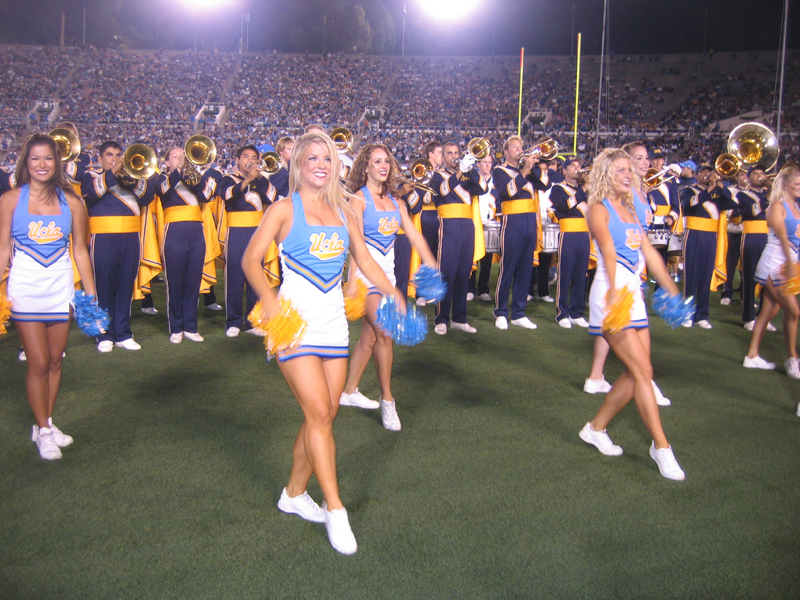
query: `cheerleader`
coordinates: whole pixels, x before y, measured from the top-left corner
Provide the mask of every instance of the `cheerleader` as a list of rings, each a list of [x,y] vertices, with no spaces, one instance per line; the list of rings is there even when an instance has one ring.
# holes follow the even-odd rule
[[[800,197],[800,168],[789,166],[781,170],[776,178],[769,196],[769,206],[766,213],[769,230],[767,244],[756,266],[755,281],[763,286],[761,310],[755,321],[748,353],[742,365],[747,368],[775,369],[775,364],[767,361],[758,355],[761,340],[770,320],[783,308],[784,313],[783,332],[788,355],[785,365],[787,375],[794,379],[800,379],[800,366],[798,362],[796,347],[798,320],[800,309],[795,295],[798,291],[780,288],[798,275],[798,247],[800,243],[800,207],[797,202]]]
[[[370,254],[382,268],[385,276],[394,285],[396,281],[394,271],[394,242],[398,230],[401,225],[410,243],[419,253],[423,263],[435,270],[436,261],[423,236],[416,229],[403,202],[398,202],[389,192],[396,187],[397,165],[387,147],[381,144],[366,144],[357,155],[347,181],[347,190],[354,194],[351,203],[354,209],[356,222],[363,233]],[[354,406],[364,408],[380,408],[383,426],[388,430],[399,431],[401,426],[391,388],[391,374],[393,358],[392,338],[376,324],[376,316],[382,297],[378,288],[358,269],[351,269],[347,296],[355,296],[357,280],[361,280],[367,287],[366,313],[362,321],[361,334],[350,362],[347,381],[339,402],[342,406]],[[358,385],[371,356],[373,357],[381,391],[378,403],[369,399],[358,391]]]
[[[617,456],[622,454],[622,448],[612,443],[605,429],[619,411],[633,399],[653,440],[649,452],[663,477],[682,481],[685,476],[678,464],[663,431],[652,385],[652,367],[650,357],[650,340],[646,310],[640,284],[645,261],[651,275],[674,296],[678,291],[657,251],[651,246],[635,213],[632,184],[633,176],[630,157],[624,150],[611,148],[603,151],[594,161],[588,196],[589,211],[588,226],[599,250],[597,271],[590,293],[590,334],[603,336],[626,369],[610,390],[598,413],[580,432],[580,437],[606,455]],[[603,326],[606,309],[613,301],[619,288],[627,287],[634,299],[629,322],[620,332],[611,335]]]
[[[290,169],[290,197],[270,206],[246,249],[242,262],[247,279],[261,299],[265,319],[272,317],[279,311],[276,291],[267,284],[262,268],[263,258],[273,240],[279,245],[284,279],[279,295],[291,301],[308,325],[300,347],[278,353],[279,368],[300,405],[305,417],[294,445],[291,475],[278,503],[278,508],[313,522],[325,522],[331,546],[343,554],[354,554],[358,546],[349,524],[347,513],[339,496],[333,426],[347,374],[348,330],[344,309],[341,280],[347,249],[351,252],[359,269],[385,295],[393,295],[400,306],[406,297],[397,292],[368,251],[355,215],[338,178],[340,166],[339,157],[332,140],[324,133],[310,133],[299,138],[293,148]],[[311,474],[316,475],[325,500],[321,509],[306,493]]]
[[[70,445],[74,439],[63,433],[54,425],[52,417],[61,379],[62,359],[69,332],[70,305],[74,292],[72,263],[69,255],[70,235],[74,257],[85,291],[92,295],[97,294],[86,241],[88,217],[84,203],[75,193],[64,172],[60,154],[54,139],[37,132],[26,139],[21,149],[15,173],[19,187],[4,194],[0,200],[0,273],[12,261],[8,281],[8,296],[11,303],[11,318],[19,334],[27,360],[27,395],[36,423],[31,434],[43,459],[52,460],[62,458],[61,448]]]

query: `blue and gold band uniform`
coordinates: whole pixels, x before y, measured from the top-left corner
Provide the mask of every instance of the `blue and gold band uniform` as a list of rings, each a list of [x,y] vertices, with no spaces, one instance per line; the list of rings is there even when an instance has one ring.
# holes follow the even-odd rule
[[[437,193],[431,194],[439,219],[439,242],[437,258],[439,268],[447,284],[447,295],[436,307],[435,324],[450,324],[452,308],[452,321],[458,323],[466,323],[467,315],[467,296],[469,279],[474,258],[475,240],[475,226],[473,220],[472,197],[487,192],[486,183],[477,171],[471,170],[465,174],[457,170],[452,171],[445,168],[435,172],[428,185]],[[423,206],[423,217],[426,212]]]
[[[536,168],[525,178],[518,167],[505,164],[494,167],[493,174],[494,186],[498,193],[498,212],[502,214],[500,239],[501,245],[501,264],[495,292],[495,317],[509,317],[508,294],[513,289],[512,305],[510,313],[511,320],[521,319],[526,316],[527,297],[532,274],[532,270],[537,241],[537,224],[539,204],[537,190],[548,190],[551,183],[544,184],[535,174]]]
[[[93,267],[99,305],[109,311],[110,323],[105,333],[97,337],[98,341],[122,342],[132,337],[130,322],[130,309],[141,256],[140,235],[140,222],[141,207],[147,206],[154,199],[154,186],[151,180],[139,179],[133,186],[121,186],[112,171],[90,170],[84,174],[81,184],[82,194],[87,206],[89,218],[90,254]]]
[[[289,166],[287,163],[286,167],[281,166],[279,170],[273,174],[269,176],[270,183],[275,187],[278,200],[289,196]]]
[[[484,256],[476,262],[470,277],[469,292],[476,296],[484,294],[489,294],[489,281],[495,253],[486,252]],[[492,175],[486,180],[488,191],[480,196],[473,197],[472,202],[479,204],[482,221],[495,221],[496,217],[497,209],[499,203],[498,192],[494,185]]]
[[[167,292],[168,321],[171,334],[186,332],[197,333],[197,309],[206,251],[206,244],[201,206],[211,200],[216,188],[216,182],[207,170],[196,185],[189,185],[183,180],[181,171],[176,169],[168,175],[160,174],[155,179],[156,190],[160,198],[164,213],[164,231],[162,251]]]
[[[768,240],[768,227],[766,217],[766,210],[769,204],[766,193],[749,189],[737,192],[736,199],[739,204],[739,214],[742,220],[742,230],[740,252],[742,268],[742,297],[743,305],[742,320],[746,323],[752,321],[756,318],[755,302],[755,274],[757,266]]]
[[[587,210],[587,195],[581,186],[576,187],[565,181],[554,185],[549,196],[555,214],[559,221],[560,231],[559,237],[557,290],[556,294],[557,310],[556,320],[582,318],[585,306],[587,274],[591,244],[586,218]]]
[[[409,292],[409,285],[412,257],[412,247],[404,230],[400,227],[397,232],[394,245],[395,263],[394,271],[396,282],[396,287],[408,296]],[[409,214],[412,218],[416,222],[422,209],[422,199],[418,190],[414,189],[407,194],[400,196],[400,200],[405,204]]]
[[[739,208],[728,189],[716,187],[710,193],[705,187],[698,184],[692,184],[680,189],[681,208],[686,218],[686,227],[683,243],[684,270],[685,275],[684,288],[684,297],[694,296],[696,304],[696,311],[692,321],[708,320],[710,291],[712,287],[712,280],[717,283],[714,288],[725,280],[725,252],[718,249],[718,234],[720,223],[720,216],[724,216],[723,211]]]
[[[88,152],[82,150],[75,160],[63,163],[64,172],[68,180],[72,185],[75,190],[76,194],[81,195],[81,186],[83,178],[91,163],[91,158]]]
[[[683,222],[678,190],[677,181],[671,180],[662,183],[658,186],[651,188],[647,194],[650,205],[653,212],[653,229],[663,228],[670,229],[673,235],[680,235],[683,231]],[[668,243],[660,246],[654,246],[661,255],[667,265],[668,251]]]
[[[241,264],[245,249],[260,223],[264,211],[277,197],[276,189],[267,178],[261,177],[254,180],[246,189],[241,189],[245,176],[237,171],[225,176],[220,183],[218,193],[225,203],[227,230],[225,246],[225,285],[226,329],[233,327],[249,330],[253,327],[246,318],[252,310],[258,298],[247,282]],[[246,286],[246,311],[242,310]]]
[[[421,210],[420,217],[421,231],[435,258],[438,257],[439,237],[439,218],[433,198],[433,194],[429,191],[421,192]]]

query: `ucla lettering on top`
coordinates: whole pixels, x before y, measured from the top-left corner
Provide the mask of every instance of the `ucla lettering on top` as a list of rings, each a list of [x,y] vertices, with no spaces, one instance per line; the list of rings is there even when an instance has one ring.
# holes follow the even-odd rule
[[[399,224],[396,218],[393,215],[391,218],[387,217],[383,217],[379,219],[378,231],[384,235],[395,235],[399,228]]]
[[[328,239],[323,231],[322,233],[315,233],[310,236],[309,240],[311,244],[309,253],[321,260],[328,260],[336,257],[342,254],[345,250],[344,242],[339,237],[338,233],[335,233]]]
[[[626,229],[626,240],[625,245],[632,250],[637,250],[641,247],[642,241],[642,236],[641,229],[637,227],[638,228],[630,228]]]
[[[44,244],[56,241],[62,238],[63,236],[61,228],[52,221],[46,226],[43,226],[43,221],[38,221],[29,223],[29,239],[39,244]]]

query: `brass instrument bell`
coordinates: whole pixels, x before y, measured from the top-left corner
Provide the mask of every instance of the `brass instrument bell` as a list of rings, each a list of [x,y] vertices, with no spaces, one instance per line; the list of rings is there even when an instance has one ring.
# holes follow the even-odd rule
[[[715,170],[718,175],[723,178],[728,179],[734,178],[742,168],[742,162],[735,154],[729,153],[722,153],[715,161]]]
[[[52,138],[56,143],[58,147],[62,162],[69,162],[77,159],[81,151],[81,145],[78,137],[72,130],[65,128],[56,128],[49,132],[48,136]]]
[[[776,135],[768,128],[760,123],[751,122],[742,124],[733,129],[729,136],[727,144],[727,151],[735,156],[741,163],[741,168],[754,166],[757,164],[768,170],[774,166],[777,162],[779,151]]]
[[[186,162],[182,172],[182,177],[188,185],[197,185],[201,178],[199,167],[205,167],[215,161],[217,152],[215,143],[209,137],[199,134],[189,138],[185,144],[184,151]]]
[[[537,141],[534,145],[523,152],[523,157],[527,158],[532,156],[544,160],[552,160],[558,155],[559,149],[559,144],[552,138],[547,137]]]
[[[286,166],[278,153],[273,151],[268,151],[263,154],[260,160],[260,168],[269,175],[273,175]]]
[[[352,132],[348,129],[343,127],[338,127],[331,131],[330,137],[339,152],[344,152],[352,155],[353,151],[354,140]]]
[[[477,160],[482,160],[491,154],[491,145],[488,139],[475,137],[470,140],[467,146],[467,153],[473,156]]]
[[[119,183],[126,185],[132,185],[138,180],[143,179],[147,179],[158,172],[158,160],[156,152],[149,146],[145,144],[134,144],[127,148],[122,158],[122,169],[116,176]]]

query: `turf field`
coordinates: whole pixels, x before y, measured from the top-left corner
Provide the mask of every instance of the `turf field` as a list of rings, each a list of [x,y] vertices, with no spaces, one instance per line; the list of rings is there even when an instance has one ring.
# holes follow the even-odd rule
[[[398,434],[383,429],[378,412],[343,407],[335,424],[341,490],[360,549],[354,557],[341,556],[329,546],[324,528],[274,508],[290,470],[290,449],[302,416],[275,364],[265,364],[260,338],[225,338],[223,313],[202,312],[199,329],[206,342],[169,344],[162,285],[154,291],[158,316],[142,315],[134,302],[133,330],[143,349],[99,355],[93,342],[72,328],[55,422],[77,440],[60,461],[43,462],[29,438],[32,420],[24,393],[25,365],[17,361],[18,339],[14,331],[0,339],[0,516],[0,599],[118,599],[432,598],[455,599],[524,598],[800,598],[800,419],[796,414],[800,385],[782,372],[746,371],[741,365],[750,335],[740,327],[740,303],[721,308],[718,294],[712,294],[712,330],[670,328],[652,321],[656,380],[674,405],[661,411],[665,431],[688,478],[683,483],[664,480],[647,453],[649,438],[632,404],[613,422],[608,432],[626,453],[611,459],[583,443],[576,435],[602,401],[581,391],[590,364],[592,341],[584,330],[558,328],[553,304],[530,303],[528,313],[540,329],[497,331],[488,303],[470,302],[469,322],[478,328],[476,336],[453,330],[443,337],[430,334],[422,346],[396,349],[393,386],[403,427]],[[761,355],[782,365],[785,354],[780,333],[767,334]],[[360,388],[369,396],[378,397],[376,379],[371,365]],[[618,361],[609,359],[607,380],[621,373]],[[320,490],[312,479],[310,494],[321,502]],[[361,325],[351,328],[351,346]]]

